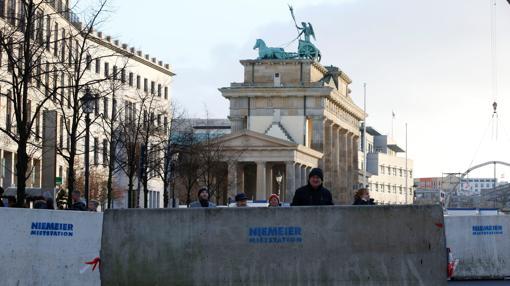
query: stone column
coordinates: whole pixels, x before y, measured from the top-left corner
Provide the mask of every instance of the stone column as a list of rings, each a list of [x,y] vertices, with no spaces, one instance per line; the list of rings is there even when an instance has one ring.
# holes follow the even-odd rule
[[[339,177],[338,175],[339,185],[338,183],[339,188],[337,197],[335,198],[339,203],[346,204],[347,202],[347,194],[348,190],[347,185],[348,185],[347,174],[347,138],[348,138],[346,129],[340,129],[339,132]]]
[[[244,128],[243,117],[241,116],[230,116],[229,119],[231,123],[231,132],[233,133],[242,131]]]
[[[320,152],[323,152],[324,128],[324,117],[322,116],[317,116],[312,118],[312,133],[311,148]]]
[[[294,195],[295,189],[296,191],[295,182],[295,163],[293,162],[286,162],[285,186],[285,193],[282,193],[282,197],[281,200],[287,202],[291,202]]]
[[[266,199],[265,195],[266,191],[266,162],[256,162],[257,168],[257,172],[256,193],[256,200],[262,200]]]
[[[273,188],[273,168],[274,164],[272,163],[267,163],[266,170],[266,192],[265,194],[267,199],[272,193],[274,193]]]
[[[353,154],[353,185],[359,185],[360,183],[360,178],[359,173],[360,175],[359,166],[359,136],[355,135],[353,137],[353,141],[352,141],[354,153]],[[351,195],[354,196],[355,190],[356,189],[352,189],[351,191]]]
[[[339,150],[340,150],[339,141],[340,143],[339,136],[339,131],[340,127],[334,124],[332,132],[332,185],[330,186],[334,201],[338,201],[338,195],[340,191],[340,186],[341,184],[339,179],[340,177]]]
[[[228,162],[228,196],[232,198],[238,193],[238,166],[237,162]]]
[[[333,150],[332,137],[333,127],[332,122],[327,120],[324,126],[324,147],[323,156],[324,165],[323,169],[324,177],[324,184],[327,189],[332,187],[333,176],[332,167],[333,166],[332,161],[332,148]]]
[[[237,166],[237,193],[244,193],[245,191],[245,184],[244,171],[244,167],[243,163],[238,163]]]
[[[306,166],[302,166],[301,169],[301,185],[299,186],[303,186],[307,184],[307,177],[308,179],[307,172],[307,168]]]
[[[354,154],[353,145],[354,135],[352,132],[348,132],[347,137],[347,172],[346,176],[347,180],[347,199],[350,199],[353,188],[354,180],[353,181],[354,175],[354,165],[353,167],[354,159]]]
[[[302,165],[300,164],[295,164],[295,187],[296,189],[300,187],[301,185],[301,169]]]

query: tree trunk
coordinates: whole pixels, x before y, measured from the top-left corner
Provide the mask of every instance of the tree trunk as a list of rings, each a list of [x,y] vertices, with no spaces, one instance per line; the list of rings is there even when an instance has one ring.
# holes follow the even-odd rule
[[[72,198],[71,194],[75,189],[76,180],[75,175],[75,169],[76,147],[77,144],[76,141],[71,138],[76,138],[75,132],[72,132],[70,138],[69,154],[68,167],[68,174],[67,182],[68,196],[67,200],[68,206],[69,209],[72,205]]]
[[[28,167],[28,156],[26,152],[26,141],[21,139],[18,144],[17,153],[18,154],[17,159],[16,165],[17,179],[17,201],[16,206],[21,208],[25,206],[25,199],[26,195],[25,191],[26,185],[26,175]]]

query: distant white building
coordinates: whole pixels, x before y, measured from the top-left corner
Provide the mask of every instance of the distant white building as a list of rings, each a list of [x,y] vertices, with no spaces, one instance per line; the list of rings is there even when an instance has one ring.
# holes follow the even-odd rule
[[[367,147],[367,173],[369,189],[371,197],[379,204],[413,204],[413,161],[408,158],[406,170],[406,158],[398,154],[406,151],[399,146],[387,135],[383,135],[371,127],[366,127]],[[363,145],[363,139],[362,138],[359,150],[360,163],[359,167],[362,171],[364,166]]]

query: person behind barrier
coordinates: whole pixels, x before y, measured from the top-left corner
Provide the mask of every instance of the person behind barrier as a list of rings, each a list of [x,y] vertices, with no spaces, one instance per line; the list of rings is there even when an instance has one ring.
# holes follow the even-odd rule
[[[354,201],[353,205],[375,205],[374,200],[375,199],[371,199],[369,193],[368,189],[364,188],[360,188],[356,193],[354,197]]]
[[[280,207],[281,205],[279,196],[276,194],[271,194],[268,200],[269,202],[268,208],[269,207]]]
[[[3,201],[3,198],[4,190],[1,186],[0,188],[0,207],[6,207],[6,206]]]
[[[15,208],[17,203],[17,201],[16,197],[12,196],[8,196],[6,197],[8,202],[7,205],[7,207],[11,208]]]
[[[296,190],[291,206],[302,206],[325,205],[333,205],[332,196],[329,190],[323,186],[323,171],[319,168],[313,168],[308,177],[308,184]]]
[[[247,200],[248,202],[248,198],[245,193],[240,193],[235,196],[236,206],[237,207],[248,207]]]
[[[204,187],[204,188],[199,189],[197,196],[198,201],[193,202],[190,204],[190,208],[195,208],[206,207],[204,208],[211,207],[209,208],[216,207],[216,205],[215,204],[209,201],[210,197],[210,194],[208,189]]]
[[[45,200],[44,197],[38,197],[34,199],[33,208],[36,209],[48,209],[46,198]]]
[[[98,210],[97,211],[99,204],[99,202],[95,200],[91,200],[89,201],[88,210],[92,212],[97,212]]]
[[[69,210],[82,211],[87,211],[87,208],[85,204],[81,200],[81,195],[80,191],[76,190],[75,189],[72,193],[72,199],[73,203]]]

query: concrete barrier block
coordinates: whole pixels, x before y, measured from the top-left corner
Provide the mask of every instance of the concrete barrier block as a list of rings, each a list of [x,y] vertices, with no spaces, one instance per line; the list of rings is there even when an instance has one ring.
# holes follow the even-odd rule
[[[179,209],[138,210],[108,210],[104,217],[101,257],[101,285],[337,285],[446,285],[446,256],[442,209],[437,206],[387,206],[365,207],[352,206],[342,207],[253,208]]]
[[[482,216],[477,215],[475,216],[445,216],[447,246],[451,249],[455,258],[460,260],[454,274],[454,278],[459,279],[501,279],[505,277],[510,277],[510,216],[506,215]]]
[[[0,218],[2,222],[2,229],[0,233],[1,245],[0,250],[0,285],[36,285],[40,286],[53,285],[100,285],[99,274],[97,270],[93,272],[89,270],[80,275],[80,269],[86,266],[85,262],[99,256],[103,215],[101,213],[65,211],[5,208],[0,208]]]

